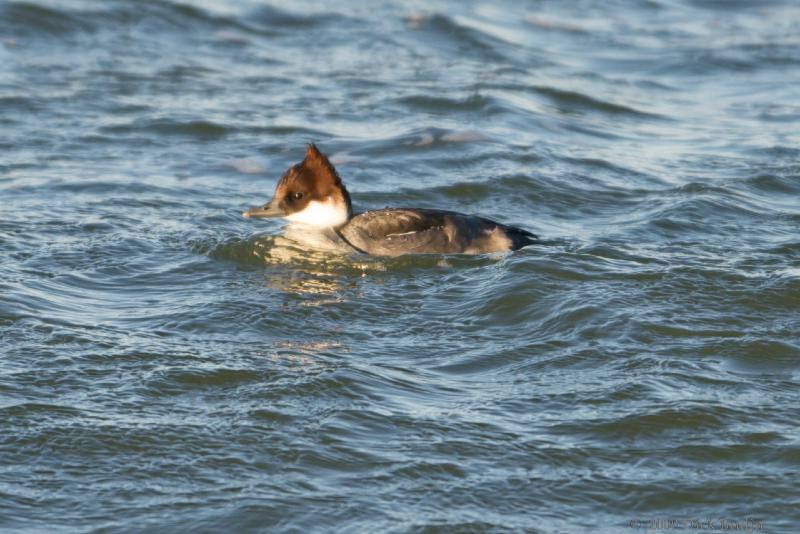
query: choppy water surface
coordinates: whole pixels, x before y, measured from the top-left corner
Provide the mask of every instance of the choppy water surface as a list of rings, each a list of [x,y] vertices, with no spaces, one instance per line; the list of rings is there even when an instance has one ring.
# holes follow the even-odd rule
[[[231,530],[623,532],[652,520],[684,522],[681,531],[697,530],[695,521],[738,521],[773,533],[800,530],[798,405],[800,401],[800,8],[795,1],[721,2],[699,0],[424,2],[387,6],[350,2],[310,3],[31,0],[0,3],[0,528],[16,530]],[[309,254],[280,242],[280,221],[244,221],[239,211],[267,199],[283,169],[300,159],[309,140],[331,154],[360,209],[407,204],[477,213],[530,229],[552,242],[505,256],[369,258]]]

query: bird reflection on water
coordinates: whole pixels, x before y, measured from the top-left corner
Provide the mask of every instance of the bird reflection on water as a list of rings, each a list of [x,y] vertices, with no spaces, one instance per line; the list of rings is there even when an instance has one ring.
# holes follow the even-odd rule
[[[271,289],[284,293],[292,293],[313,298],[303,300],[302,306],[318,306],[343,302],[346,287],[353,287],[353,276],[360,277],[366,276],[368,272],[383,271],[387,268],[381,263],[376,261],[361,261],[334,248],[307,249],[291,239],[283,236],[262,236],[249,241],[253,255],[263,261],[265,265],[277,268],[264,270],[265,285]]]

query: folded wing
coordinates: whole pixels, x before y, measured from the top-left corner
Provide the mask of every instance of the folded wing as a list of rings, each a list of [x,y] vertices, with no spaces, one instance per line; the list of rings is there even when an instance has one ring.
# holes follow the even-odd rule
[[[394,256],[411,253],[476,254],[511,250],[523,245],[512,231],[524,232],[532,238],[529,242],[534,242],[535,236],[524,231],[504,226],[487,219],[446,211],[420,209],[392,208],[367,212],[354,216],[339,232],[343,239],[359,251],[369,254],[383,256]]]

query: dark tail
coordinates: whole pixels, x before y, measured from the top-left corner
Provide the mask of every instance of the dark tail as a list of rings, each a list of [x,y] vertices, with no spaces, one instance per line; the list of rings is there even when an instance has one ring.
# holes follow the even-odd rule
[[[516,250],[532,244],[540,243],[540,240],[538,236],[526,230],[514,227],[505,227],[506,235],[512,240],[512,250]]]

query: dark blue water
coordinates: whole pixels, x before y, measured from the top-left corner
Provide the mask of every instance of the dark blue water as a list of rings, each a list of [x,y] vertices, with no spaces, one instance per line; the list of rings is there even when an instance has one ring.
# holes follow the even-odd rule
[[[0,529],[15,531],[557,532],[730,531],[797,532],[800,528],[800,7],[795,1],[590,0],[513,2],[295,3],[141,0],[9,1],[0,2]],[[503,256],[377,258],[320,254],[283,242],[280,221],[244,221],[240,210],[267,201],[278,178],[312,140],[331,156],[360,210],[400,204],[475,213],[534,231],[550,243]]]

